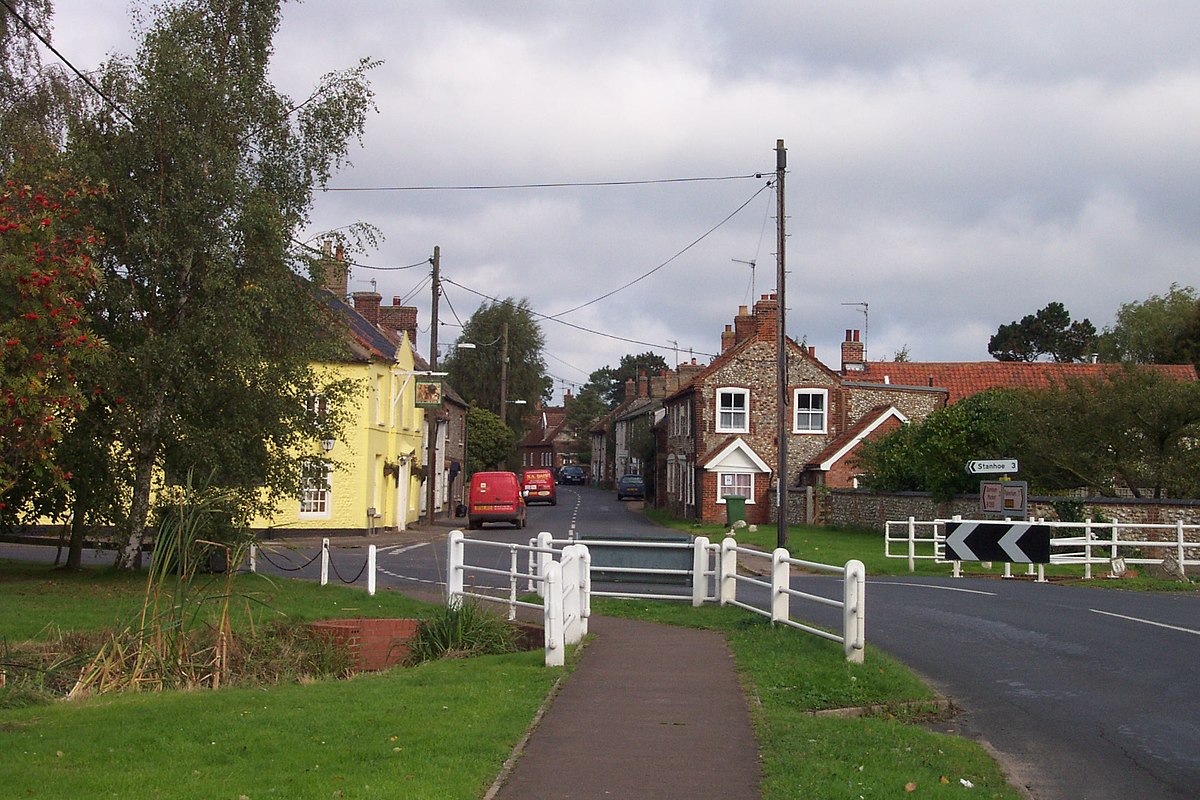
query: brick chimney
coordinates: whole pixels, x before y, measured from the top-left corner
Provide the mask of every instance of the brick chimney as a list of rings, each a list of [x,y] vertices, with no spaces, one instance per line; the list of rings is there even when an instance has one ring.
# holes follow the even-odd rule
[[[348,267],[345,261],[343,246],[339,244],[335,253],[331,254],[332,244],[331,240],[326,240],[323,245],[324,263],[324,282],[323,287],[339,299],[343,300],[347,297],[348,287]]]
[[[845,339],[841,346],[841,370],[843,374],[849,371],[862,371],[865,367],[865,344],[860,341],[860,331],[848,329],[845,332]]]
[[[372,326],[379,326],[381,297],[377,292],[354,292],[352,296],[354,309],[368,321]]]
[[[624,401],[627,402],[631,401],[635,398],[636,386],[635,380],[632,378],[627,378],[625,384]]]
[[[777,293],[763,294],[754,307],[755,331],[756,335],[760,340],[773,341],[775,336],[778,322],[779,307]]]
[[[721,353],[723,353],[733,346],[736,342],[736,338],[733,329],[733,325],[729,324],[724,326],[725,328],[721,335]]]
[[[750,314],[747,306],[741,305],[734,321],[734,344],[740,344],[755,333],[755,319]]]
[[[639,373],[638,382],[638,399],[645,399],[649,397],[649,380],[645,371],[644,370]]]
[[[414,346],[416,345],[417,325],[417,308],[413,306],[403,306],[399,297],[393,296],[391,306],[381,307],[379,311],[379,326],[390,332],[407,333],[410,343]]]

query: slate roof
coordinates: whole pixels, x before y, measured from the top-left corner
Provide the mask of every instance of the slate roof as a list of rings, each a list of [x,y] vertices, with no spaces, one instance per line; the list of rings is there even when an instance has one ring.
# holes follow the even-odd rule
[[[350,336],[351,359],[364,362],[374,359],[382,359],[390,362],[395,360],[397,345],[352,307],[326,289],[315,289],[318,298],[335,316],[345,327]]]
[[[1073,379],[1102,377],[1117,366],[1111,364],[1039,362],[867,362],[862,370],[847,372],[845,381],[903,386],[944,388],[949,391],[948,404],[991,388],[1020,388],[1041,389]],[[1197,373],[1194,365],[1144,365],[1149,369],[1179,381],[1197,381]]]

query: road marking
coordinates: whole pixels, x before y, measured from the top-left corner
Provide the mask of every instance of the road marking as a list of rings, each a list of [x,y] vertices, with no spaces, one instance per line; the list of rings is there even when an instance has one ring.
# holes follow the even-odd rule
[[[428,546],[430,542],[423,542],[403,546],[399,545],[388,546],[379,551],[379,555],[386,554],[392,554],[399,555],[419,548]]]
[[[868,580],[867,583],[874,585],[884,585],[903,586],[935,589],[992,596],[996,596],[996,593],[979,590],[975,590],[956,587],[949,587],[945,586],[886,581]]]
[[[1154,621],[1095,609],[1088,609],[1095,613],[1150,625],[1195,635],[1200,635],[1200,630],[1195,630]]]

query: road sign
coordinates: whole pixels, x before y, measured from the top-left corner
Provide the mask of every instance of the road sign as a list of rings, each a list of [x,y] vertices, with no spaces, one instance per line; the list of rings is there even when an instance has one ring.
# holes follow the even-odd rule
[[[965,561],[993,561],[1011,563],[1049,563],[1050,531],[1049,526],[1027,523],[963,521],[946,523],[946,557],[952,560]]]
[[[989,474],[1014,473],[1018,471],[1018,461],[1015,459],[994,459],[992,460],[976,460],[968,462],[966,466],[966,470],[968,474]]]
[[[980,508],[981,516],[1023,520],[1027,518],[1027,501],[1028,483],[1024,481],[996,480],[981,480],[980,485]]]

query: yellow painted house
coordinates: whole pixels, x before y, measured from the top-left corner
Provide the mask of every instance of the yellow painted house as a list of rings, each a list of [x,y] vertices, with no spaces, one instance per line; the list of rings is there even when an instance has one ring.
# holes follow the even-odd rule
[[[286,501],[273,516],[257,519],[251,526],[256,529],[273,529],[281,533],[299,530],[334,533],[360,532],[384,528],[403,530],[419,519],[424,456],[424,415],[416,404],[416,362],[411,340],[405,332],[391,339],[335,294],[320,289],[321,298],[343,324],[347,332],[347,356],[344,361],[317,366],[336,377],[351,379],[359,388],[341,439],[324,441],[313,458],[327,457],[331,462],[322,481],[317,477],[306,481],[299,500]],[[319,414],[322,398],[313,398],[314,408]]]

